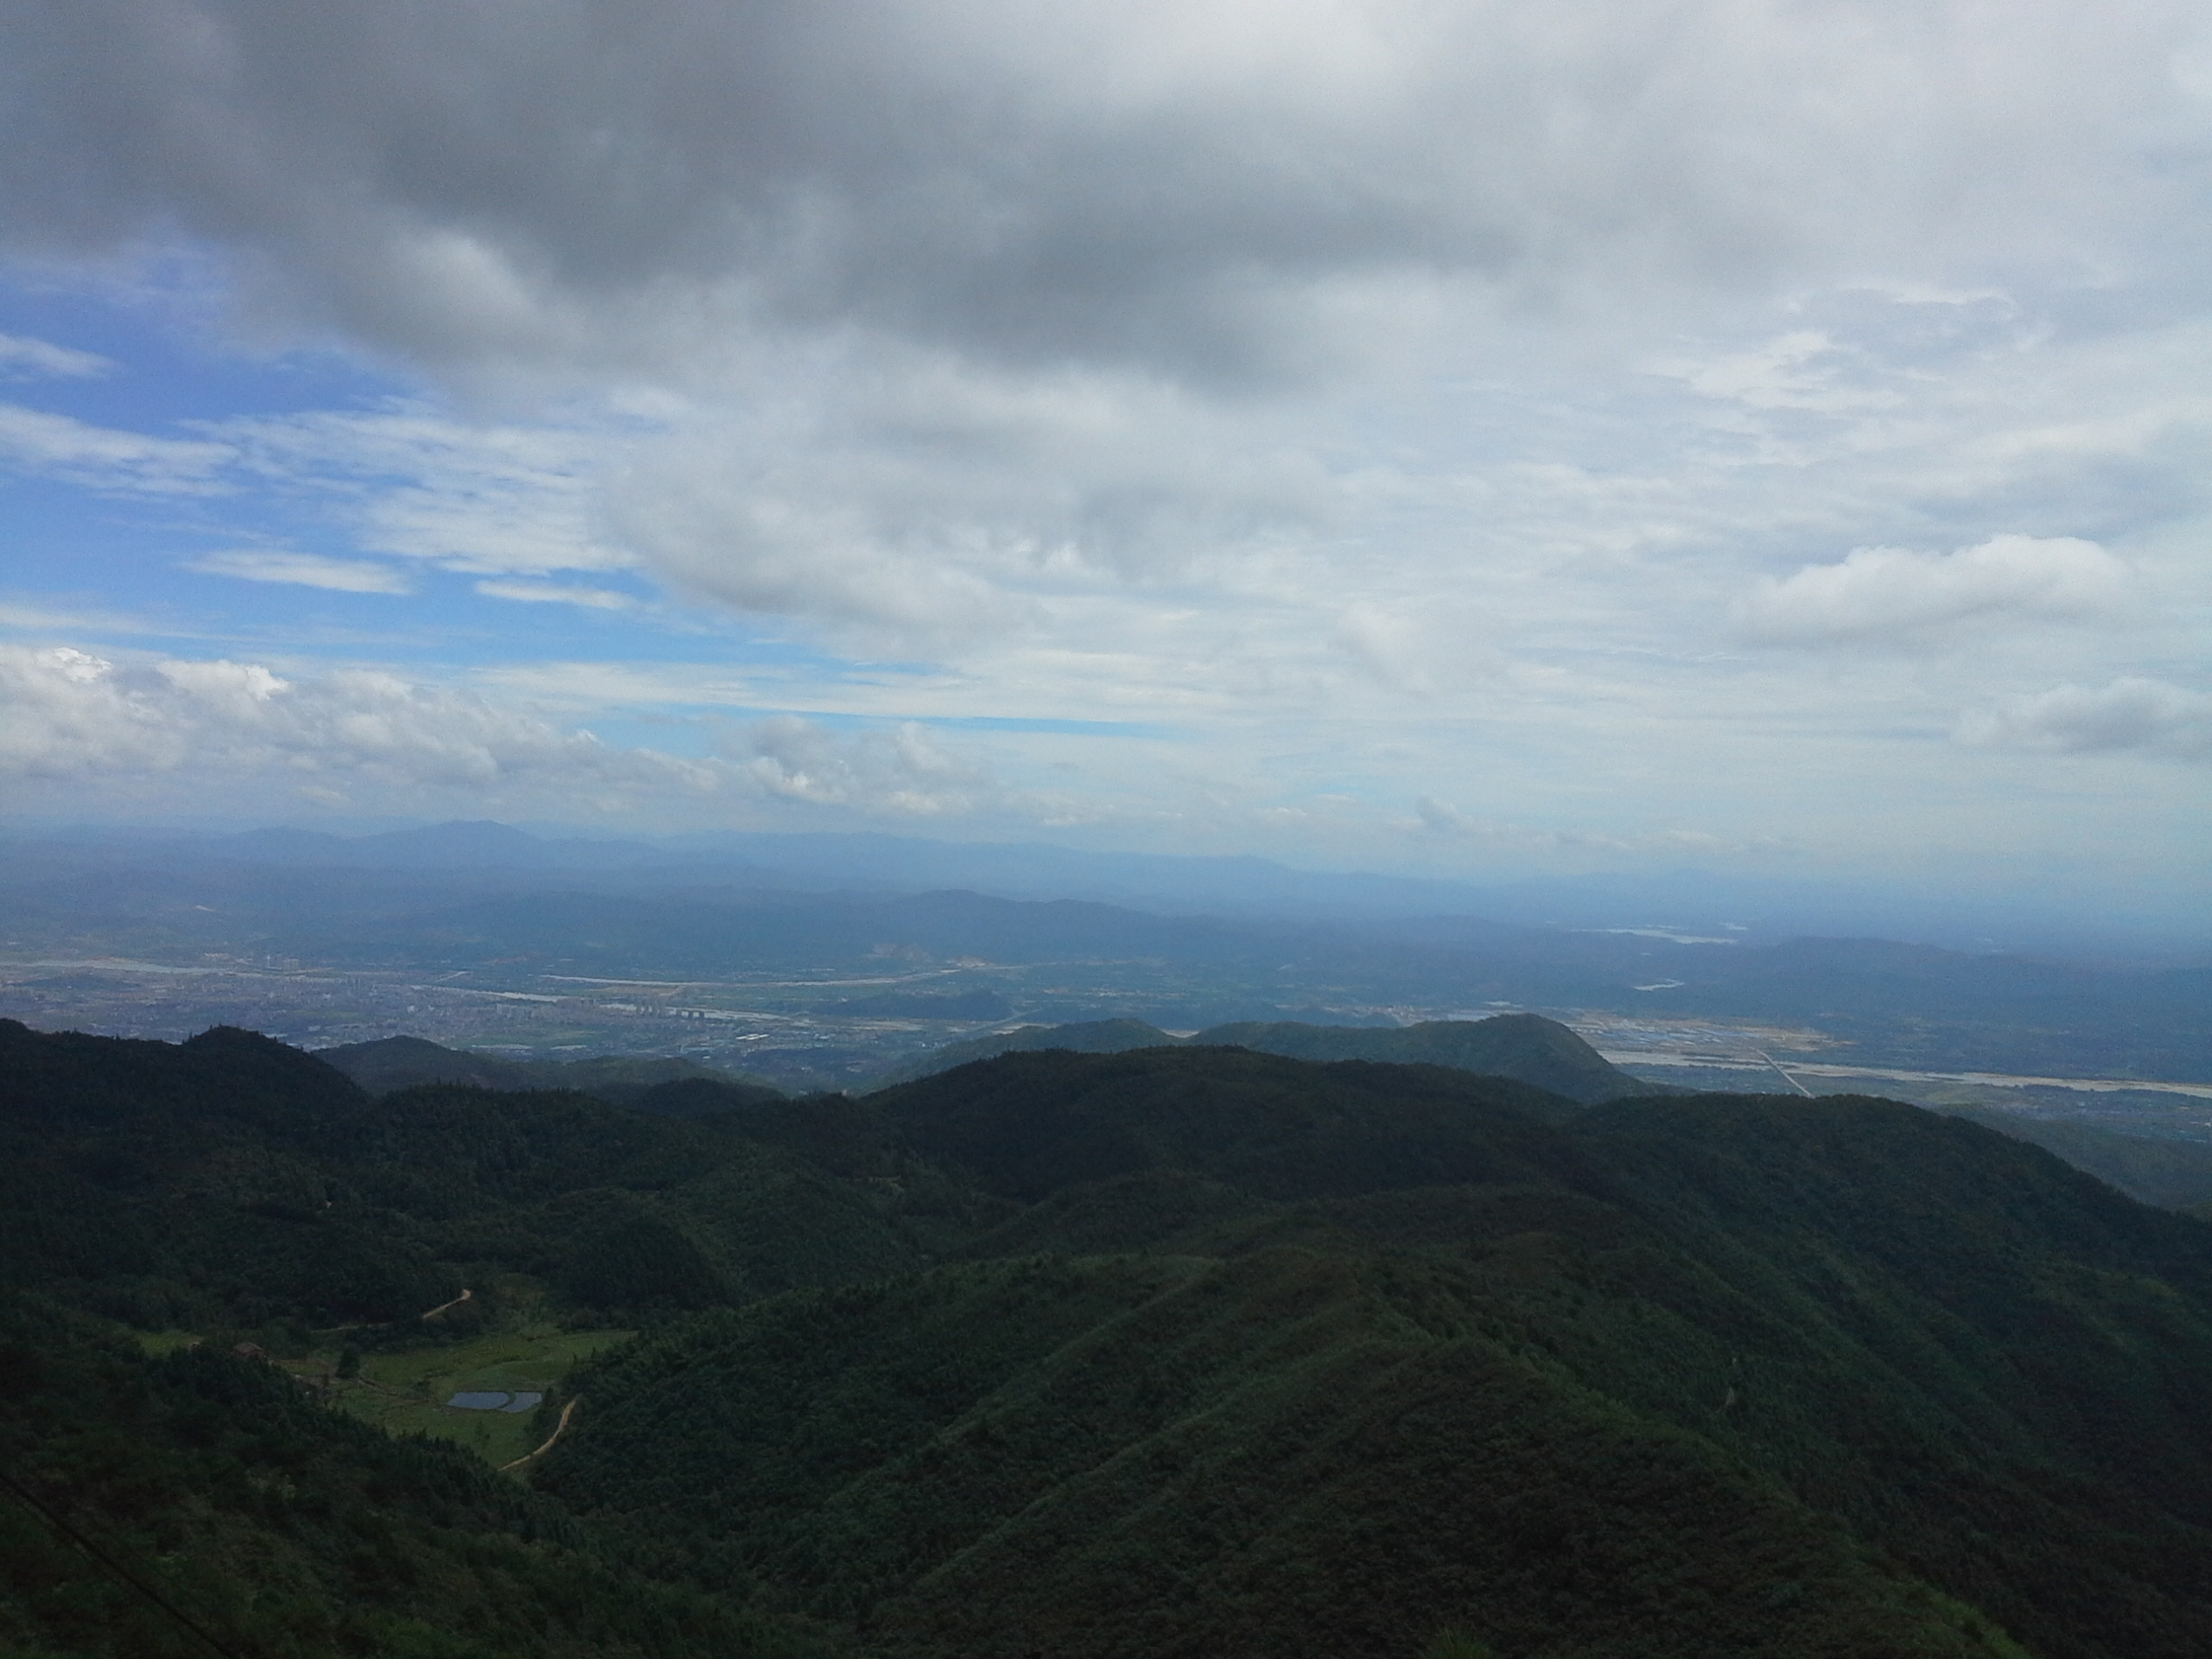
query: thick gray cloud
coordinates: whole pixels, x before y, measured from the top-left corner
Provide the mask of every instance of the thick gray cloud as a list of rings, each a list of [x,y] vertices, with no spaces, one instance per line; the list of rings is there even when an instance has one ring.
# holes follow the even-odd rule
[[[2012,746],[2074,753],[2135,753],[2197,760],[2212,760],[2212,697],[2163,682],[2139,677],[2124,677],[2101,687],[2069,684],[2010,699],[1996,708],[1976,713],[1961,723],[1961,736],[1968,742],[1993,746]]]
[[[1398,327],[1414,289],[1470,281],[1545,308],[1891,264],[1957,277],[1991,262],[2094,260],[2150,234],[2183,238],[2205,134],[2186,66],[2194,9],[2155,0],[2101,8],[1624,3],[1576,9],[1493,3],[1077,3],[1043,9],[1007,0],[342,0],[307,7],[276,0],[10,0],[0,191],[18,245],[94,249],[172,227],[257,258],[273,296],[423,360],[650,360],[750,321],[880,330],[1007,361],[1113,363],[1223,384],[1299,372]]]

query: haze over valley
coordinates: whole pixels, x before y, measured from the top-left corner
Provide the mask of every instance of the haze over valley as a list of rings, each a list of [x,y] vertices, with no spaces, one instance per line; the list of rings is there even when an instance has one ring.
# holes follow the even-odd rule
[[[931,1047],[1016,1026],[1129,1018],[1184,1033],[1233,1020],[1304,1019],[1335,1025],[1401,1025],[1527,1008],[1567,1020],[1644,1076],[1719,1087],[1791,1088],[1800,1074],[1834,1091],[1859,1068],[1894,1085],[1991,1076],[2095,1084],[2082,1110],[2142,1109],[2148,1121],[2180,1122],[2212,1085],[2212,970],[2164,960],[2078,962],[1865,939],[1791,936],[1786,915],[1745,924],[1695,912],[1668,926],[1624,906],[1666,900],[1608,889],[1498,894],[1370,878],[1309,876],[1254,863],[1237,908],[1213,915],[1077,899],[1000,896],[988,875],[994,849],[859,839],[835,862],[819,842],[759,837],[722,849],[548,840],[486,823],[353,838],[259,836],[14,843],[0,903],[0,1012],[39,1024],[177,1039],[216,1022],[249,1026],[315,1048],[403,1033],[540,1059],[589,1052],[685,1055],[795,1086],[845,1086],[892,1072]],[[902,853],[909,863],[968,859],[974,887],[918,890],[887,875]],[[1547,903],[1574,918],[1547,925],[1419,909],[1503,899],[1529,912]],[[1135,886],[1115,859],[1061,857],[1062,875],[1077,892]],[[1142,873],[1179,898],[1201,889],[1209,871],[1154,859]]]

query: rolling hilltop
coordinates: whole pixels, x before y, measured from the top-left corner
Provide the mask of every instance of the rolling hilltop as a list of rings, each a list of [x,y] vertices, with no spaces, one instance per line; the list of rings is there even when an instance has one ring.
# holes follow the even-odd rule
[[[575,1090],[615,1105],[632,1105],[664,1084],[709,1080],[730,1092],[717,1096],[727,1105],[778,1097],[785,1091],[735,1073],[681,1058],[605,1056],[568,1061],[518,1060],[448,1047],[420,1038],[397,1036],[316,1051],[316,1057],[373,1095],[426,1084],[462,1084],[500,1090]],[[665,1109],[669,1096],[663,1094],[648,1109]]]
[[[1440,1065],[1529,1083],[1581,1103],[1675,1091],[1637,1079],[1615,1068],[1567,1026],[1535,1014],[1515,1014],[1476,1020],[1427,1021],[1404,1027],[1348,1027],[1288,1021],[1225,1023],[1181,1038],[1135,1019],[1015,1028],[943,1047],[880,1080],[900,1083],[1003,1052],[1047,1049],[1104,1053],[1156,1046],[1234,1046],[1300,1059],[1331,1061],[1351,1059]]]
[[[2031,1655],[2054,1659],[2196,1659],[2212,1633],[2212,1226],[2139,1205],[2039,1150],[1967,1122],[1878,1100],[1704,1096],[1599,1100],[1430,1063],[1297,1058],[1214,1043],[1008,1052],[856,1097],[744,1098],[683,1118],[559,1093],[436,1084],[375,1096],[316,1058],[239,1031],[176,1046],[40,1034],[1,1023],[1,1443],[12,1478],[240,1651],[899,1656],[1421,1656],[1451,1630],[1504,1658]],[[319,1402],[318,1354],[409,1352],[531,1317],[640,1333],[578,1364],[537,1409],[544,1452],[504,1477],[451,1446],[390,1440]],[[11,1498],[0,1544],[0,1638],[26,1654],[190,1652],[176,1625]]]
[[[1359,1027],[1286,1021],[1226,1023],[1181,1038],[1136,1019],[1018,1027],[940,1047],[874,1080],[876,1088],[907,1081],[1001,1053],[1051,1049],[1108,1053],[1156,1046],[1234,1046],[1309,1060],[1362,1059],[1440,1065],[1532,1084],[1582,1103],[1675,1090],[1633,1077],[1611,1065],[1570,1028],[1541,1016],[1517,1013],[1472,1021],[1432,1021],[1405,1027]],[[573,1089],[614,1103],[666,1110],[667,1095],[645,1099],[656,1085],[681,1081],[712,1081],[753,1092],[722,1096],[731,1106],[785,1092],[756,1079],[683,1059],[610,1056],[563,1062],[521,1061],[450,1048],[419,1038],[401,1036],[320,1050],[317,1056],[373,1094],[427,1084],[465,1084],[495,1089]]]

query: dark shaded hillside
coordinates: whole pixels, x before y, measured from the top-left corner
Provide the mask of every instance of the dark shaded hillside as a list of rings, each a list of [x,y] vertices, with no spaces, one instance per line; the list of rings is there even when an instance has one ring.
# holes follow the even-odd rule
[[[2202,1593],[2177,1587],[2212,1581],[2212,1228],[2137,1205],[2044,1154],[1971,1125],[1884,1101],[1703,1098],[1605,1107],[1574,1126],[1630,1189],[1634,1207],[1702,1271],[1632,1279],[1643,1294],[1711,1333],[1701,1382],[1662,1408],[1769,1470],[2051,1654],[2187,1652],[2208,1640]],[[1651,1373],[1591,1332],[1577,1370],[1624,1398],[1661,1403]],[[2100,1609],[2093,1632],[2074,1621],[2092,1603]]]
[[[2212,1226],[2138,1205],[2028,1144],[1893,1102],[1723,1096],[1577,1102],[1454,1066],[1300,1059],[1230,1046],[1011,1052],[861,1097],[759,1098],[708,1077],[656,1084],[667,1111],[620,1109],[582,1093],[435,1085],[372,1096],[315,1058],[235,1030],[171,1046],[0,1027],[0,1451],[265,1652],[468,1655],[796,1652],[816,1642],[882,1659],[1415,1658],[1440,1630],[1464,1629],[1506,1659],[2199,1659],[2212,1649]],[[229,1344],[427,1342],[419,1315],[467,1285],[479,1294],[438,1319],[497,1324],[512,1284],[557,1313],[645,1334],[587,1363],[540,1404],[537,1435],[580,1406],[524,1490],[454,1452],[376,1440]],[[159,1633],[19,1515],[0,1530],[0,1636],[31,1653],[167,1654]],[[119,1341],[114,1322],[203,1332],[202,1349],[155,1362]]]
[[[208,1347],[148,1360],[130,1344],[34,1300],[0,1296],[0,1460],[10,1482],[108,1559],[105,1566],[14,1492],[0,1492],[0,1649],[24,1659],[73,1655],[130,1659],[207,1659],[213,1641],[243,1659],[401,1655],[415,1659],[828,1659],[836,1643],[639,1572],[562,1510],[447,1445],[397,1440],[327,1410],[274,1366]]]
[[[0,1110],[12,1124],[59,1130],[203,1121],[283,1133],[357,1108],[364,1097],[349,1080],[309,1055],[251,1033],[216,1027],[181,1045],[32,1032],[18,1021],[0,1020]]]
[[[316,1050],[315,1056],[373,1095],[429,1084],[460,1084],[502,1090],[573,1090],[616,1105],[632,1106],[664,1085],[696,1081],[714,1083],[729,1092],[715,1097],[735,1104],[780,1097],[782,1090],[687,1060],[607,1055],[569,1061],[520,1061],[450,1048],[409,1035]]]
[[[2205,1219],[2212,1210],[2212,1145],[2160,1136],[2119,1133],[2091,1124],[2012,1111],[1951,1106],[1936,1109],[2041,1147],[2141,1202],[2196,1213]]]
[[[1163,1168],[1204,1175],[1260,1198],[1312,1197],[1453,1182],[1528,1179],[1553,1144],[1539,1126],[1572,1112],[1572,1103],[1526,1085],[1433,1067],[1383,1066],[1354,1060],[1319,1066],[1236,1049],[1147,1049],[1083,1057],[1056,1051],[1006,1056],[887,1090],[868,1101],[917,1152],[972,1177],[987,1192],[1031,1203],[1069,1186]]]
[[[1358,1060],[1446,1066],[1482,1075],[1508,1077],[1584,1103],[1672,1091],[1628,1076],[1613,1066],[1571,1029],[1554,1020],[1530,1014],[1510,1014],[1474,1020],[1427,1021],[1401,1028],[1360,1028],[1283,1022],[1221,1026],[1200,1033],[1190,1040],[1198,1045],[1241,1046],[1268,1053],[1309,1060]]]
[[[1027,1025],[940,1046],[878,1077],[877,1087],[888,1087],[1001,1054],[1058,1049],[1084,1053],[1119,1052],[1135,1048],[1176,1046],[1183,1040],[1147,1022],[1129,1018],[1052,1025]]]
[[[942,1047],[883,1079],[887,1084],[904,1082],[1001,1053],[1058,1049],[1090,1053],[1162,1046],[1240,1047],[1297,1059],[1367,1061],[1446,1066],[1484,1076],[1510,1078],[1583,1103],[1675,1090],[1630,1077],[1614,1067],[1570,1028],[1539,1015],[1519,1014],[1470,1020],[1427,1021],[1406,1027],[1333,1026],[1287,1021],[1222,1025],[1180,1039],[1140,1020],[1125,1020],[1020,1027]]]
[[[1418,1280],[1298,1249],[1212,1262],[1181,1257],[989,1263],[864,1292],[803,1295],[703,1319],[583,1378],[601,1411],[543,1478],[547,1489],[692,1548],[710,1582],[760,1575],[796,1605],[857,1619],[868,1640],[893,1653],[990,1656],[1414,1655],[1446,1624],[1471,1627],[1507,1654],[1953,1656],[2015,1653],[1972,1614],[1855,1552],[1837,1529],[1761,1484],[1707,1444],[1641,1422],[1507,1346],[1430,1331],[1438,1310]],[[678,1420],[690,1457],[655,1452]]]
[[[250,1331],[275,1321],[392,1323],[453,1298],[472,1278],[508,1270],[541,1277],[579,1306],[611,1313],[700,1306],[799,1285],[918,1266],[944,1224],[938,1209],[967,1203],[922,1173],[898,1192],[838,1179],[733,1128],[727,1116],[691,1123],[611,1107],[582,1095],[430,1086],[372,1098],[321,1061],[249,1033],[216,1031],[181,1046],[39,1033],[0,1021],[0,1285],[38,1286],[143,1325]]]
[[[978,1248],[1047,1252],[1031,1265],[945,1268],[905,1288],[808,1294],[683,1327],[578,1379],[598,1412],[543,1478],[586,1510],[696,1551],[708,1574],[764,1572],[801,1606],[862,1617],[871,1638],[911,1653],[1287,1653],[1294,1639],[1341,1655],[1407,1653],[1424,1628],[1459,1623],[1510,1654],[1966,1653],[2004,1629],[2049,1659],[2177,1659],[2212,1649],[2212,1228],[2135,1205],[2033,1147],[1912,1108],[1866,1100],[1713,1096],[1605,1105],[1556,1127],[1458,1072],[1341,1064],[1319,1067],[1230,1050],[1153,1049],[1109,1056],[1010,1055],[875,1096],[877,1126],[1032,1207]],[[1052,1259],[1106,1248],[1119,1260]]]

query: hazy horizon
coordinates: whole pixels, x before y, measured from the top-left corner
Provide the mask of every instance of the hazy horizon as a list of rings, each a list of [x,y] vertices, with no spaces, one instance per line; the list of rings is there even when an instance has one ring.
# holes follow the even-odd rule
[[[1077,899],[1170,914],[1275,917],[1287,921],[1457,918],[1510,926],[1707,937],[1714,944],[1772,944],[1792,937],[1883,939],[1976,954],[2007,952],[2082,961],[2212,962],[2212,912],[2174,902],[2130,906],[2060,892],[2029,895],[2004,886],[1937,887],[1896,882],[1774,879],[1688,862],[1638,870],[1602,868],[1556,874],[1474,870],[1456,877],[1307,864],[1260,855],[1129,852],[1082,848],[1041,838],[959,840],[874,828],[802,832],[782,829],[656,833],[600,825],[486,819],[199,819],[39,821],[0,817],[0,840],[61,844],[173,860],[205,853],[244,861],[309,860],[321,849],[340,866],[366,854],[373,865],[429,871],[476,866],[520,875],[620,868],[749,874],[765,886],[836,886],[888,893],[959,888],[1025,900]]]

